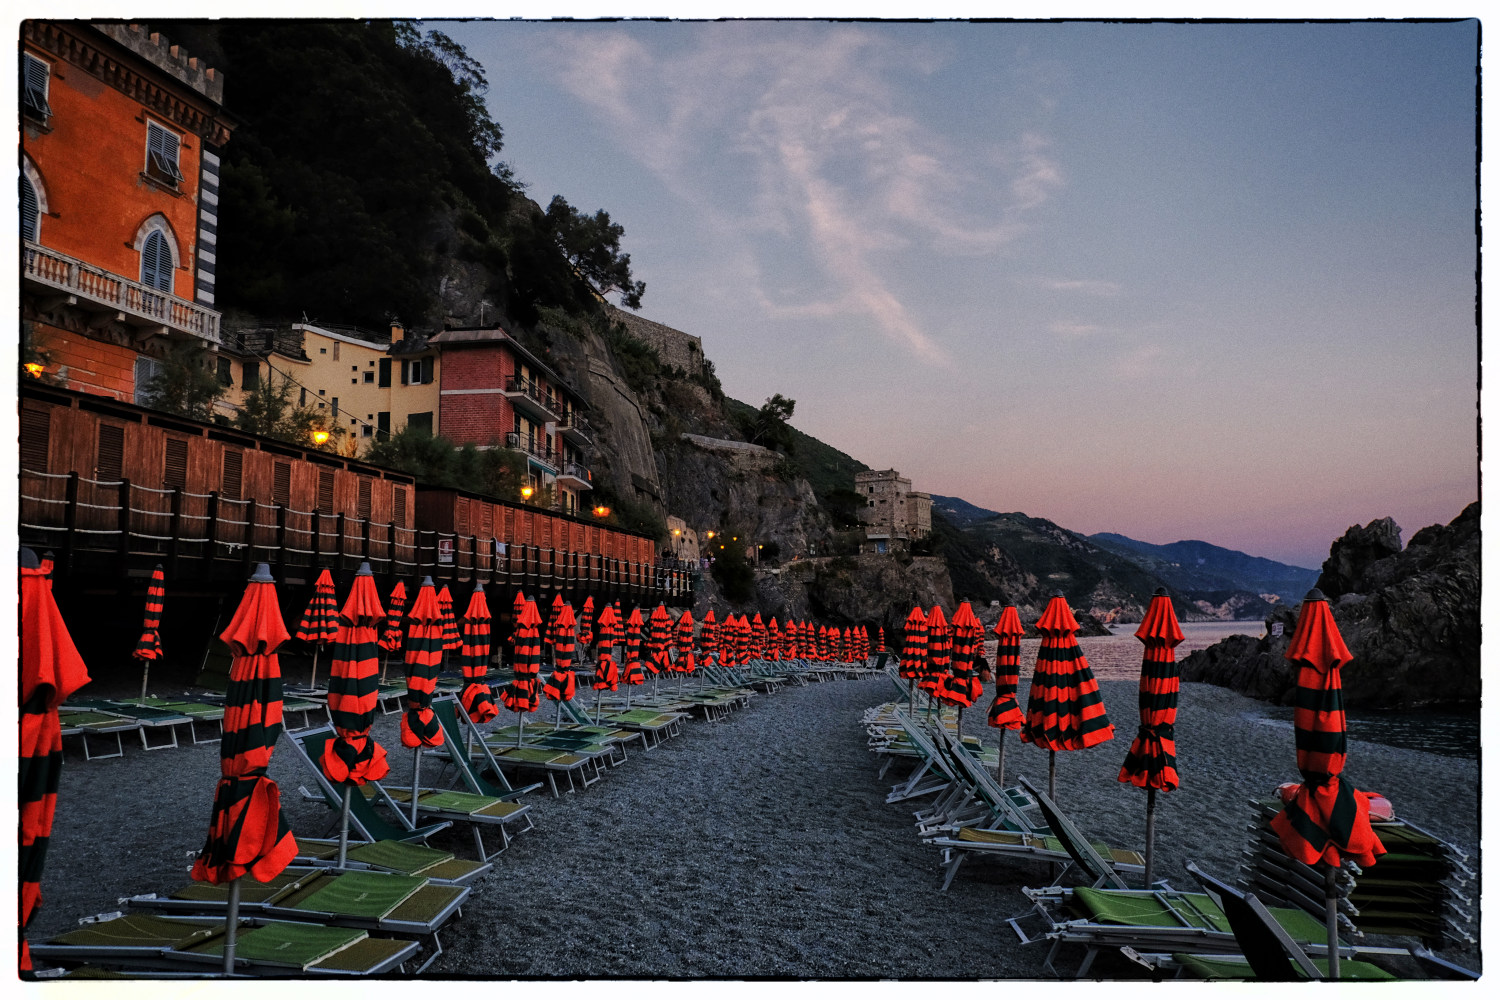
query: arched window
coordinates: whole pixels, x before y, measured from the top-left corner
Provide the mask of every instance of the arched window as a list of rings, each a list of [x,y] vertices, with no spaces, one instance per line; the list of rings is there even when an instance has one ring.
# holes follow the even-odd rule
[[[21,176],[19,180],[21,213],[21,236],[24,241],[39,242],[40,204],[36,190],[29,178]]]
[[[153,230],[146,237],[141,249],[141,281],[153,289],[170,293],[172,289],[173,265],[172,253],[165,235],[159,230]]]

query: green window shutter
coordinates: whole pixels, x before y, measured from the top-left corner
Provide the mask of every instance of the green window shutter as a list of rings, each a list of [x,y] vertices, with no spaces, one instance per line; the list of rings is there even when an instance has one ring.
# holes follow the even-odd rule
[[[35,190],[29,179],[23,176],[19,178],[21,205],[21,235],[23,240],[35,242],[39,241],[39,224],[40,216],[39,201]]]
[[[172,260],[166,237],[157,229],[148,235],[141,252],[141,281],[149,287],[159,291],[172,292]]]

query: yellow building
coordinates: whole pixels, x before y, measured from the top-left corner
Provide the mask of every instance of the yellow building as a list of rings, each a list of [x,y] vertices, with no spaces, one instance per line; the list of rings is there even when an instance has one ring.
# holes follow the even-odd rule
[[[439,366],[438,350],[421,335],[408,336],[402,325],[394,324],[384,336],[352,327],[295,323],[288,329],[254,329],[226,333],[217,362],[220,381],[229,390],[217,405],[220,412],[232,416],[263,377],[290,378],[293,383],[292,404],[312,410],[323,418],[325,428],[342,432],[335,439],[339,451],[352,456],[365,450],[369,444],[411,425],[438,434]]]

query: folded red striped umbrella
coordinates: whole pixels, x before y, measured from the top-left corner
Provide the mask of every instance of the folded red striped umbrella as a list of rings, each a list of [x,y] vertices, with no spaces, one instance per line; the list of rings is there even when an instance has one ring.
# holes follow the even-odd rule
[[[423,580],[407,617],[408,627],[404,652],[404,660],[407,688],[406,708],[400,724],[401,741],[404,746],[415,749],[442,746],[444,742],[442,730],[431,705],[443,653],[444,635],[444,616],[431,577]]]
[[[1373,865],[1385,849],[1369,822],[1369,794],[1359,791],[1342,775],[1347,757],[1346,716],[1342,701],[1341,668],[1352,660],[1323,593],[1315,588],[1304,597],[1295,631],[1284,657],[1298,664],[1294,725],[1297,767],[1304,781],[1283,791],[1284,807],[1272,824],[1288,854],[1307,865],[1322,862],[1336,867],[1346,855],[1363,867]]]
[[[696,663],[694,652],[694,623],[690,610],[685,610],[676,623],[674,641],[677,658],[671,669],[679,673],[691,674],[695,671]]]
[[[928,645],[927,670],[924,676],[918,679],[918,686],[933,696],[942,689],[949,671],[951,660],[951,635],[948,623],[940,605],[934,605],[927,618],[927,641]]]
[[[465,711],[475,723],[491,722],[499,713],[493,701],[493,692],[486,680],[489,671],[491,655],[491,617],[482,583],[476,583],[464,615],[461,628],[462,640],[459,657],[461,669],[466,683],[460,695],[460,701]]]
[[[543,642],[545,647],[549,648],[555,643],[557,636],[557,628],[563,605],[563,601],[560,593],[554,595],[554,599],[551,606],[543,635]]]
[[[951,670],[935,693],[940,700],[961,708],[971,707],[983,692],[974,665],[980,654],[979,645],[982,641],[983,627],[975,615],[969,602],[964,601],[955,612],[951,628],[953,648],[952,653]]]
[[[711,609],[706,612],[701,624],[699,642],[705,661],[710,663],[719,651],[719,628],[714,611]]]
[[[760,660],[767,659],[768,629],[758,610],[751,621],[751,639],[750,658]]]
[[[576,680],[573,665],[576,646],[576,620],[571,605],[563,604],[557,616],[553,629],[553,646],[554,668],[542,690],[546,697],[559,703],[558,710],[560,723],[561,701],[571,701],[576,692]]]
[[[437,598],[441,616],[441,648],[444,652],[461,648],[462,638],[453,608],[453,601],[448,588],[445,584],[438,593]]]
[[[606,604],[598,618],[597,629],[598,654],[594,676],[593,688],[599,691],[606,690],[617,691],[619,680],[619,671],[612,652],[621,637],[618,618],[613,606]]]
[[[49,560],[44,564],[31,549],[22,548],[19,561],[19,716],[18,779],[19,833],[17,861],[19,884],[20,971],[27,972],[32,968],[25,932],[41,900],[41,881],[55,815],[63,756],[58,707],[72,694],[91,680],[57,607],[52,590]]]
[[[1146,854],[1144,887],[1151,888],[1154,868],[1155,797],[1157,790],[1172,791],[1180,784],[1176,768],[1174,730],[1180,684],[1174,649],[1184,638],[1170,599],[1163,588],[1157,588],[1146,614],[1134,635],[1146,645],[1138,689],[1138,705],[1141,721],[1118,776],[1119,781],[1147,789]]]
[[[654,677],[664,670],[670,670],[670,665],[667,650],[672,632],[672,622],[664,606],[660,604],[653,611],[650,618],[645,665]]]
[[[784,639],[777,620],[773,615],[768,625],[768,658],[774,661],[779,661],[783,658]]]
[[[988,712],[988,725],[1004,730],[1022,728],[1026,720],[1017,702],[1020,659],[1020,640],[1025,634],[1016,608],[1012,605],[1005,608],[993,630],[997,638],[995,666],[995,695]]]
[[[386,752],[369,734],[378,705],[379,629],[388,619],[380,604],[369,563],[363,563],[356,575],[348,597],[338,617],[340,627],[335,640],[328,687],[328,707],[335,731],[335,738],[327,743],[319,763],[325,775],[336,784],[347,783],[357,785],[384,777],[389,771]]]
[[[886,648],[886,644],[884,631],[883,626],[878,626],[878,649],[883,652]]]
[[[578,649],[578,656],[580,663],[586,656],[588,648],[595,643],[595,628],[594,624],[595,616],[593,596],[587,596],[579,614],[577,639]]]
[[[501,693],[502,702],[509,711],[523,714],[536,711],[540,703],[541,640],[540,635],[541,618],[533,601],[527,600],[518,615],[513,640],[513,679]]]
[[[1052,597],[1037,626],[1043,637],[1029,692],[1026,721],[1021,734],[1022,740],[1048,750],[1078,750],[1093,746],[1113,738],[1114,732],[1092,671],[1076,639],[1078,624],[1063,595],[1059,592]]]
[[[247,874],[264,883],[280,873],[297,854],[298,847],[281,812],[279,788],[266,774],[273,750],[282,729],[282,683],[276,649],[288,639],[269,565],[261,563],[252,577],[229,625],[219,637],[232,651],[231,671],[226,694],[220,751],[221,777],[217,784],[206,841],[192,868],[193,879],[217,884],[229,883]]]
[[[914,607],[905,621],[902,657],[898,672],[900,677],[910,680],[915,680],[926,676],[927,670],[928,643],[927,632],[927,616],[920,607]]]
[[[143,673],[141,693],[142,702],[147,696],[147,686],[150,663],[162,657],[162,649],[159,636],[159,630],[164,598],[164,575],[162,566],[158,564],[154,569],[146,595],[145,608],[141,634],[131,655],[143,661]]]
[[[301,641],[327,645],[335,639],[338,629],[338,611],[333,580],[329,571],[325,567],[316,579],[313,594],[301,618],[295,638]]]
[[[387,603],[387,619],[379,641],[381,648],[387,651],[395,651],[401,647],[402,634],[401,619],[403,615],[407,597],[403,581],[397,581],[390,594]]]
[[[645,623],[639,608],[634,608],[626,622],[625,635],[625,660],[621,673],[621,683],[633,686],[644,684],[645,676],[641,660],[642,632]]]

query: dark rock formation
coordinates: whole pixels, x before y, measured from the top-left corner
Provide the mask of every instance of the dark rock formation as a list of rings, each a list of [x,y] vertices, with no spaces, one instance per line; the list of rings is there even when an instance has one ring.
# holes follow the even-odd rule
[[[1479,694],[1479,620],[1480,568],[1479,505],[1476,501],[1446,526],[1436,525],[1417,531],[1404,551],[1390,552],[1391,539],[1399,539],[1399,528],[1388,518],[1351,530],[1333,546],[1319,587],[1332,599],[1334,617],[1355,660],[1341,672],[1346,706],[1391,709],[1477,705]],[[1295,692],[1295,668],[1283,657],[1296,623],[1296,608],[1279,608],[1266,619],[1267,635],[1259,639],[1239,635],[1187,656],[1181,663],[1182,679],[1226,686],[1253,697],[1290,705]]]

